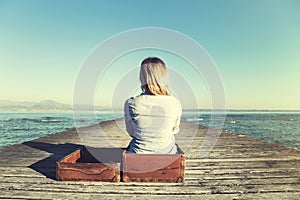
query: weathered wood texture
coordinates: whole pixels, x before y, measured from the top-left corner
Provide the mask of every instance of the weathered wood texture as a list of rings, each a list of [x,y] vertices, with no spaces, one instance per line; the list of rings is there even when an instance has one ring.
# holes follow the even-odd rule
[[[177,142],[186,154],[185,183],[143,183],[131,182],[127,183],[121,182],[96,182],[56,181],[56,162],[82,146],[82,140],[86,144],[103,148],[103,152],[121,149],[127,146],[130,138],[124,131],[124,125],[121,119],[116,121],[104,122],[100,124],[101,128],[105,135],[99,133],[98,125],[81,129],[79,137],[75,129],[62,132],[18,145],[14,145],[0,149],[0,199],[101,199],[123,199],[134,198],[155,200],[168,199],[250,199],[300,199],[300,150],[228,132],[223,131],[216,144],[208,156],[200,159],[201,147],[208,129],[182,121],[180,133],[176,137]],[[106,157],[112,157],[109,152]]]

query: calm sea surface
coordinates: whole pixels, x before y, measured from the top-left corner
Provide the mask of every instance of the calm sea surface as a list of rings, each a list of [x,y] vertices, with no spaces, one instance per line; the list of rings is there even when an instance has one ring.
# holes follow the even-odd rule
[[[237,133],[261,139],[268,141],[279,143],[284,145],[294,147],[300,150],[300,111],[289,111],[287,112],[279,111],[230,111],[227,112],[223,129]],[[191,122],[202,125],[208,126],[211,119],[211,113],[191,112],[182,114],[183,118]]]
[[[223,129],[257,138],[282,144],[300,149],[300,111],[290,112],[281,112],[269,111],[260,112],[230,111],[232,112],[227,112]],[[32,113],[4,112],[0,112],[0,146],[5,146],[25,142],[47,135],[52,134],[75,127],[73,113]],[[211,119],[211,114],[208,112],[192,112],[184,112],[182,118],[196,124],[208,126]],[[80,125],[90,125],[102,121],[111,120],[117,118],[122,117],[122,114],[102,113],[98,113],[95,118],[84,117],[80,118]]]
[[[65,130],[70,129],[75,127],[75,124],[72,112],[64,113],[44,113],[38,112],[34,113],[22,112],[24,113],[12,112],[0,112],[0,147],[14,144],[18,144],[23,142],[28,141],[44,136],[52,134]],[[110,120],[122,117],[122,114],[102,113],[98,113],[95,118],[94,116],[90,117],[89,115],[77,117],[76,120],[80,126],[86,126],[94,124],[98,122]]]

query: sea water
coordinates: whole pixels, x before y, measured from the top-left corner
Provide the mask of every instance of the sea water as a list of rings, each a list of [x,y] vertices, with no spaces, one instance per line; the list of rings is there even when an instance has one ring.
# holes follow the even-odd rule
[[[14,144],[18,144],[23,142],[28,141],[44,136],[57,133],[66,130],[71,129],[80,125],[80,127],[87,126],[98,123],[104,121],[111,120],[122,117],[124,115],[120,113],[116,113],[106,112],[96,113],[96,116],[90,114],[77,116],[75,119],[72,112],[59,113],[29,112],[0,112],[0,146],[6,146]]]
[[[227,111],[225,117],[224,124],[221,125],[223,130],[225,130],[240,134],[249,136],[268,141],[273,142],[279,143],[284,145],[300,149],[300,111]],[[212,119],[213,114],[207,111],[206,112],[200,111],[191,111],[183,114],[184,119],[193,123],[214,128],[220,128],[220,124],[216,127],[210,123]],[[218,113],[214,115],[218,116]]]
[[[122,117],[123,113],[114,113],[106,112],[96,113],[96,117],[85,117],[74,119],[73,112],[63,113],[48,113],[8,112],[0,112],[0,146],[6,146],[32,140],[44,136],[57,133],[58,132],[76,127],[74,120],[80,120],[80,126],[88,126],[103,121],[111,120]],[[300,111],[290,112],[266,111],[228,111],[225,116],[225,122],[222,126],[223,129],[237,133],[269,141],[278,143],[300,149]],[[212,115],[212,113],[205,111],[188,111],[190,112],[183,112],[182,119],[201,125],[214,127],[210,124]]]

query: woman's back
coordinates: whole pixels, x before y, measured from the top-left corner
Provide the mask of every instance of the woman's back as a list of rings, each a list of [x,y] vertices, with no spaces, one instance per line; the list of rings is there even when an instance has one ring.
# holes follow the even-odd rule
[[[133,138],[129,146],[128,151],[134,153],[176,153],[177,150],[175,144],[175,140],[174,135],[179,131],[179,127],[181,112],[181,107],[180,103],[176,98],[172,96],[158,95],[147,95],[143,94],[134,98],[128,99],[125,104],[125,118],[127,127],[127,131]]]

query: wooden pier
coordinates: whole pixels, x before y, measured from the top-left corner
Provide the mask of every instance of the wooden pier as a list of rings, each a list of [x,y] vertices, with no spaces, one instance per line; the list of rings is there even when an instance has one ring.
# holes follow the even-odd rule
[[[216,144],[207,157],[200,158],[201,147],[206,136],[207,128],[186,122],[182,122],[180,132],[176,137],[177,142],[185,152],[186,160],[185,183],[152,183],[120,182],[116,183],[110,182],[82,182],[56,181],[55,176],[56,162],[68,154],[81,147],[83,144],[75,129],[66,131],[21,144],[0,148],[0,199],[122,199],[145,199],[154,200],[169,199],[173,200],[180,199],[287,199],[300,199],[300,150],[229,132],[223,131]],[[113,142],[116,149],[126,147],[131,138],[124,132],[123,120],[101,122],[100,127],[107,135],[106,139]],[[113,149],[103,140],[101,144],[101,136],[97,136],[98,125],[80,129],[90,140],[89,146],[96,143],[102,148]]]

